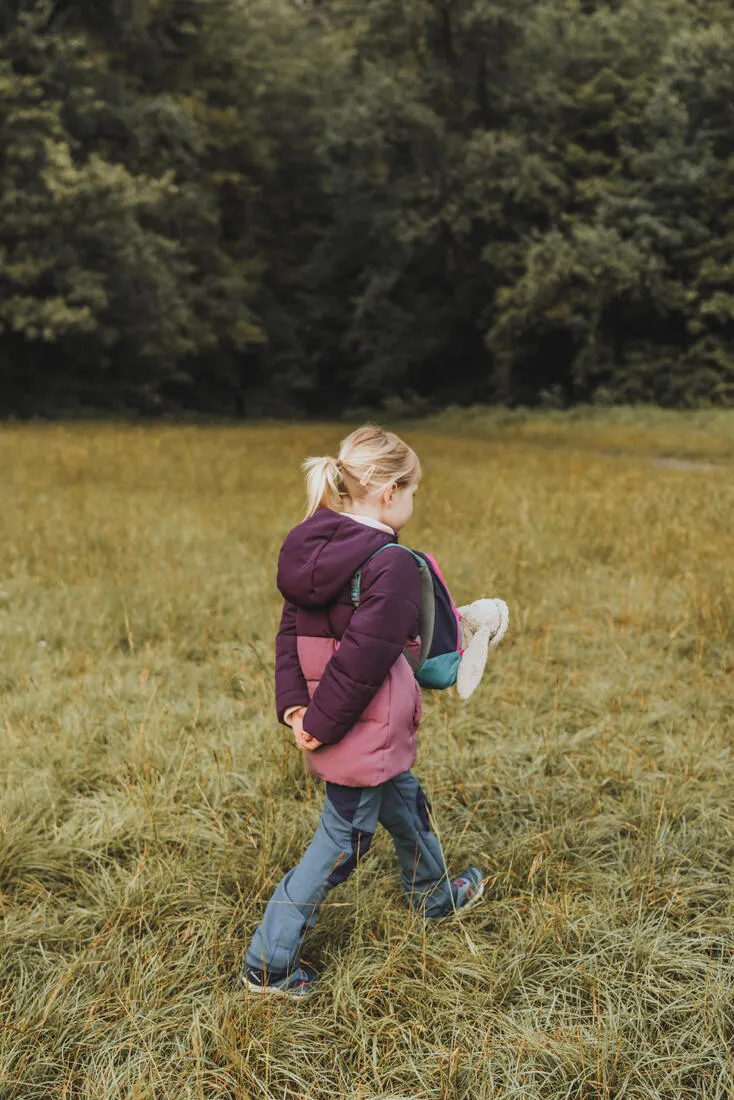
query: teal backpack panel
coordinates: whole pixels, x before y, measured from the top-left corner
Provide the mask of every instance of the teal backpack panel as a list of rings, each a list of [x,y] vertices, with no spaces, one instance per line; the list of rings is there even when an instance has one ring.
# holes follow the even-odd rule
[[[459,667],[462,657],[461,651],[457,651],[442,654],[426,659],[424,663],[420,665],[416,673],[416,678],[422,687],[433,689],[447,689],[456,683]]]

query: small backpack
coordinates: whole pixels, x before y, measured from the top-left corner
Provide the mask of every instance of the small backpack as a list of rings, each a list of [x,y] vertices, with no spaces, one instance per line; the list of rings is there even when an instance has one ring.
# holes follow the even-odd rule
[[[461,618],[435,559],[427,554],[414,551],[398,543],[388,543],[373,553],[353,576],[351,583],[351,600],[355,611],[359,605],[362,571],[367,562],[388,548],[397,547],[413,557],[419,569],[421,588],[420,630],[421,650],[418,659],[407,649],[403,652],[422,687],[437,689],[444,689],[455,685],[462,656]]]

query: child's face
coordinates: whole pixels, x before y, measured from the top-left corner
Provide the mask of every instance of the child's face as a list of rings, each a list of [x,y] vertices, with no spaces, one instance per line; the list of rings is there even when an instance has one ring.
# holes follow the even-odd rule
[[[383,493],[382,502],[382,514],[380,518],[383,522],[392,527],[396,532],[406,525],[413,513],[414,501],[415,494],[418,488],[418,483],[397,487],[391,486]]]

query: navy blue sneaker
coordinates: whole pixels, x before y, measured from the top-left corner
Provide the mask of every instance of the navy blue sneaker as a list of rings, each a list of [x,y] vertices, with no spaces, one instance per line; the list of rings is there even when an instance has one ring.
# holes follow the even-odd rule
[[[475,866],[471,866],[451,882],[456,915],[463,915],[480,901],[484,893],[486,879],[483,871]]]
[[[486,879],[483,871],[475,866],[471,866],[451,881],[451,887],[453,904],[447,913],[430,919],[435,923],[440,922],[456,917],[462,917],[479,902],[484,893]]]
[[[301,962],[293,971],[286,973],[269,972],[250,966],[245,963],[241,970],[238,981],[238,987],[254,994],[262,994],[281,995],[293,997],[302,997],[311,993],[319,981],[319,974],[311,967]]]

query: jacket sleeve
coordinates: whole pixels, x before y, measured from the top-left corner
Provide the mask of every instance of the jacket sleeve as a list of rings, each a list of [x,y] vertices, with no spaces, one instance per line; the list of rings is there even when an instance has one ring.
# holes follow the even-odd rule
[[[291,707],[309,706],[308,688],[301,669],[297,647],[296,618],[296,606],[285,600],[279,631],[276,638],[276,653],[275,676],[276,705],[279,721],[284,722],[284,712]]]
[[[304,730],[323,743],[330,744],[338,742],[356,722],[384,682],[392,666],[401,654],[409,638],[419,631],[421,594],[418,566],[410,554],[401,549],[382,552],[364,567],[359,607],[354,612],[338,648],[329,661],[303,720]]]

